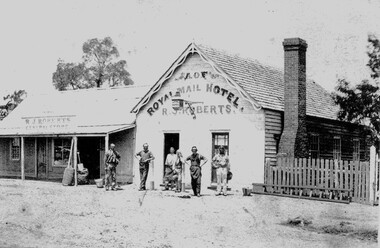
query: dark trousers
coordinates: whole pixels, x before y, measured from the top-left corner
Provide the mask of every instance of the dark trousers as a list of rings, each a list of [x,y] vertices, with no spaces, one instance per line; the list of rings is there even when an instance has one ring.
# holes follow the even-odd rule
[[[149,170],[149,164],[145,165],[140,165],[140,189],[146,189],[146,182]]]
[[[201,186],[201,176],[200,174],[197,178],[191,177],[191,183],[194,194],[195,195],[196,195],[200,194]]]
[[[111,164],[107,164],[106,167],[105,182],[105,186],[108,190],[109,186],[111,186],[111,188],[115,188],[116,184],[116,165]]]

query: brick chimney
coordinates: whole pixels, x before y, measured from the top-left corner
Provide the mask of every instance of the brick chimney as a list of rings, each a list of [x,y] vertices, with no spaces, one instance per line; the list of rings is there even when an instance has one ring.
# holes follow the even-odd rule
[[[283,41],[284,53],[284,127],[279,146],[279,156],[296,157],[303,158],[308,157],[308,142],[306,126],[306,58],[307,42],[299,38],[290,38]]]

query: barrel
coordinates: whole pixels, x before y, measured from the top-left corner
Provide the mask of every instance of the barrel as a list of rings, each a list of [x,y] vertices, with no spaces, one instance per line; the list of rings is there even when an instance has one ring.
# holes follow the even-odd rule
[[[68,167],[66,167],[64,171],[64,173],[62,181],[62,185],[65,186],[72,186],[73,184],[74,172],[74,168]]]

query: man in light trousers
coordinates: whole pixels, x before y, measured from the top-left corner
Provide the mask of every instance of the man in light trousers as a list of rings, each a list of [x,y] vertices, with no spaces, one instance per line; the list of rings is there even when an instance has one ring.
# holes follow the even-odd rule
[[[227,194],[227,174],[230,169],[229,157],[225,154],[225,150],[222,146],[219,149],[219,154],[216,154],[213,159],[212,162],[213,167],[216,168],[217,182],[217,191],[216,195],[221,195],[222,193],[222,187],[223,189],[223,195],[226,196]]]

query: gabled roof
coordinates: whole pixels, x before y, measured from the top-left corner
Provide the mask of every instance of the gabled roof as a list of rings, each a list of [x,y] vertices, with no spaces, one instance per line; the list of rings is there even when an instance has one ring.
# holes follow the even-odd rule
[[[161,87],[166,80],[170,78],[176,68],[180,66],[185,60],[188,54],[196,52],[200,55],[202,59],[210,64],[218,73],[224,77],[229,84],[237,89],[241,94],[245,95],[245,99],[251,102],[255,109],[261,108],[280,111],[284,111],[284,71],[270,66],[264,65],[257,61],[247,58],[243,58],[237,55],[232,55],[227,52],[219,50],[203,45],[191,43],[179,57],[153,86],[133,109],[132,112],[137,113]],[[319,85],[311,80],[307,80],[307,115],[323,118],[337,120],[338,106],[335,105],[329,93]]]
[[[149,88],[145,86],[129,86],[116,88],[58,91],[42,94],[30,95],[13,111],[0,123],[0,136],[25,135],[76,134],[102,134],[111,133],[135,126],[135,115],[130,113],[133,106],[139,101],[141,97]],[[35,125],[31,128],[26,128],[26,121],[32,122],[33,120],[57,121],[56,118],[66,118],[70,118],[70,125],[62,128],[59,127],[49,128],[49,125],[45,124],[46,128],[40,128]]]
[[[284,74],[283,70],[262,64],[257,61],[251,59],[229,54],[226,52],[215,49],[202,45],[196,45],[209,59],[213,61],[227,74],[248,93],[264,108],[273,110],[284,111]],[[337,118],[338,106],[334,104],[332,97],[323,87],[311,80],[307,80],[307,115],[312,116],[336,120]]]

